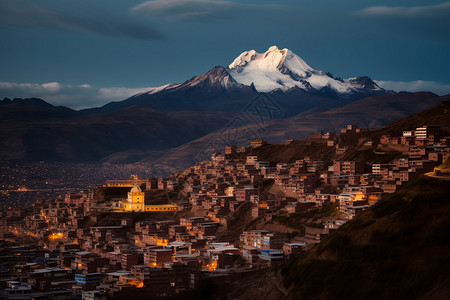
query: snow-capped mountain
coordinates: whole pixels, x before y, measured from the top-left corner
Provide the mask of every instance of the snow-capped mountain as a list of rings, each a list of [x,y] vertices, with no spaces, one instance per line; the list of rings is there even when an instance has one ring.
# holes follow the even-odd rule
[[[314,69],[298,56],[288,49],[280,49],[273,45],[267,52],[261,54],[253,50],[247,51],[238,56],[228,67],[216,66],[203,75],[195,76],[182,83],[167,84],[133,96],[123,101],[109,103],[99,108],[89,109],[82,112],[88,114],[106,112],[111,112],[134,105],[143,105],[158,110],[169,111],[192,110],[225,111],[241,111],[247,106],[249,102],[261,93],[269,93],[272,100],[285,111],[286,116],[298,114],[313,109],[327,109],[340,106],[366,97],[392,93],[381,88],[368,77],[357,77],[344,80],[337,78],[326,72]]]
[[[256,89],[260,92],[271,92],[277,90],[286,91],[296,87],[308,91],[333,91],[343,96],[355,93],[374,91],[383,91],[377,84],[367,77],[360,77],[343,80],[338,78],[334,78],[330,73],[314,69],[298,56],[288,49],[280,49],[276,46],[272,46],[264,53],[258,53],[254,50],[246,51],[237,57],[228,67],[228,71],[233,78],[238,82],[242,84],[249,85],[253,83]]]
[[[146,92],[138,94],[139,95],[146,94],[150,95],[165,91],[187,88],[198,87],[203,87],[208,89],[215,88],[220,88],[228,91],[229,90],[237,89],[243,87],[243,85],[237,82],[227,71],[224,67],[220,66],[216,66],[209,71],[203,75],[195,76],[188,80],[182,83],[174,84],[168,84],[158,87],[152,89]]]

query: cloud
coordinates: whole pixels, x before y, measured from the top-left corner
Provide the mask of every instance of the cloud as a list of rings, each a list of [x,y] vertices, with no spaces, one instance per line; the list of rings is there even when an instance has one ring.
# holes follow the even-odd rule
[[[434,93],[439,95],[443,95],[450,94],[450,84],[447,84],[434,81],[424,81],[420,80],[407,82],[403,81],[385,81],[375,80],[376,83],[381,87],[388,90],[393,90],[398,92],[403,91],[413,92],[426,91],[430,91]]]
[[[144,2],[132,8],[131,12],[153,17],[160,17],[171,21],[194,22],[194,21],[205,22],[221,19],[235,18],[239,14],[247,14],[251,12],[256,12],[270,8],[272,9],[282,7],[279,5],[260,5],[245,4],[224,0],[155,0]]]
[[[19,1],[2,1],[0,4],[0,27],[27,28],[41,28],[60,31],[79,32],[86,32],[100,35],[109,36],[129,37],[139,39],[161,39],[162,35],[156,29],[144,24],[138,22],[128,16],[115,15],[107,10],[100,11],[95,9],[85,7],[82,11],[76,8],[64,11],[60,9],[51,8],[41,5]]]
[[[0,82],[0,96],[2,100],[4,97],[13,98],[27,98],[34,97],[41,98],[54,105],[60,105],[69,107],[75,109],[79,109],[100,106],[110,102],[123,100],[135,94],[151,90],[151,87],[136,88],[116,87],[95,87],[88,84],[78,85],[64,85],[57,82],[53,82],[41,84],[29,83],[22,83]]]
[[[427,6],[417,6],[413,7],[395,6],[397,7],[389,6],[374,6],[363,9],[357,12],[358,15],[366,16],[389,17],[416,18],[425,18],[444,17],[448,17],[450,14],[450,2],[445,2],[440,4]]]
[[[206,0],[156,0],[154,1],[146,1],[136,6],[131,9],[132,12],[139,13],[150,16],[164,17],[170,20],[187,21],[203,20],[203,21],[225,16],[234,7],[240,5],[229,1],[213,0],[212,1]]]

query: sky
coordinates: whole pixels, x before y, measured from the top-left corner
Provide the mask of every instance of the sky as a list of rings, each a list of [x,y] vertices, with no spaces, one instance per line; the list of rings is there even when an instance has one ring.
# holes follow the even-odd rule
[[[216,65],[228,66],[241,52],[253,49],[261,53],[273,45],[290,49],[315,69],[327,71],[336,77],[347,78],[359,76],[369,76],[384,88],[400,91],[431,91],[441,95],[450,93],[450,2],[429,0],[295,0],[290,1],[248,0],[155,0],[151,1],[121,0],[0,0],[0,97],[39,97],[55,105],[63,105],[77,109],[102,105],[109,102],[122,100],[136,93],[169,83],[183,82],[193,76],[203,74]]]

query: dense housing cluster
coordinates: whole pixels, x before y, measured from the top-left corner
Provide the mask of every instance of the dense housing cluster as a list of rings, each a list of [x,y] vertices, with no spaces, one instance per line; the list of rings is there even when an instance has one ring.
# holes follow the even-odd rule
[[[210,159],[168,177],[109,181],[103,186],[68,194],[63,198],[37,202],[29,207],[15,207],[1,212],[0,275],[0,289],[4,298],[38,299],[82,297],[86,299],[105,299],[106,295],[119,299],[126,296],[139,299],[151,296],[190,295],[205,278],[224,284],[263,273],[270,265],[290,258],[318,243],[323,237],[380,200],[383,193],[392,193],[413,177],[446,161],[450,155],[449,139],[435,126],[424,126],[412,131],[404,131],[402,136],[381,136],[374,151],[381,153],[396,151],[401,155],[387,163],[373,163],[357,160],[304,157],[291,162],[280,162],[260,159],[258,155],[248,154],[248,150],[268,146],[264,140],[258,138],[242,149],[227,145],[225,154],[215,153]],[[312,136],[343,158],[349,149],[348,143],[344,143],[333,132]],[[317,216],[316,221],[297,230],[282,225],[278,218],[283,215],[287,219],[297,216],[305,216],[309,212]],[[356,143],[362,148],[373,149],[374,139],[360,138]],[[341,134],[353,135],[363,131],[350,124]],[[319,213],[331,207],[333,213],[320,217]],[[265,224],[277,224],[281,225],[269,230],[264,228]],[[287,144],[296,142],[288,139]]]

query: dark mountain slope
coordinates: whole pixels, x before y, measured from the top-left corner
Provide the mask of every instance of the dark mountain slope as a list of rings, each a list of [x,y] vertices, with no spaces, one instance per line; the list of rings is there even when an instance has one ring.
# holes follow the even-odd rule
[[[61,106],[54,106],[41,99],[35,98],[25,98],[27,99],[15,98],[13,101],[6,98],[0,102],[0,120],[5,121],[15,121],[20,120],[28,122],[32,122],[51,119],[62,119],[75,117],[78,112],[69,108]]]
[[[449,203],[450,186],[447,182],[423,177],[410,183],[396,193],[385,197],[373,207],[365,211],[330,235],[317,246],[298,259],[288,262],[281,270],[285,284],[289,289],[291,299],[448,299],[450,295],[450,255],[450,235],[447,230],[450,226],[450,201]]]
[[[450,95],[439,97],[442,103],[432,108],[423,111],[419,113],[414,115],[397,121],[384,128],[379,132],[383,134],[401,135],[403,130],[412,130],[418,127],[426,125],[437,125],[441,127],[444,131],[450,132]]]
[[[228,73],[224,67],[215,67],[205,74],[200,76],[196,76],[191,79],[180,84],[170,84],[165,88],[157,92],[141,93],[119,102],[112,102],[98,108],[82,110],[81,113],[86,114],[94,114],[113,112],[134,105],[140,105],[163,111],[180,111],[185,110],[194,111],[241,111],[245,106],[247,102],[256,97],[258,93],[253,86],[247,86],[237,83]]]
[[[235,140],[241,143],[240,146],[248,145],[250,140],[257,137],[262,137],[273,143],[281,143],[288,139],[305,139],[312,133],[323,131],[337,131],[343,128],[348,124],[354,124],[363,128],[372,127],[381,127],[390,123],[441,103],[447,96],[440,97],[432,93],[401,93],[396,95],[385,95],[363,99],[345,106],[314,114],[306,115],[301,114],[284,120],[278,120],[262,124],[251,124],[241,127],[229,127],[230,131],[219,130],[205,136],[164,152],[156,152],[148,153],[148,157],[144,161],[158,161],[173,167],[177,166],[181,168],[186,167],[199,160],[208,159],[207,155],[200,156],[199,152],[209,153],[213,151],[223,151],[228,140],[223,137],[234,136],[239,133]],[[280,153],[278,158],[288,159],[295,159],[300,156],[315,154],[299,150],[304,146],[295,144],[281,148],[285,151]]]
[[[9,160],[26,160],[37,161],[41,160],[58,161],[96,161],[114,153],[135,149],[156,150],[174,147],[204,135],[223,126],[232,117],[225,113],[213,112],[179,112],[169,113],[159,112],[146,107],[134,106],[114,113],[90,116],[77,116],[68,118],[46,119],[30,122],[21,118],[11,119],[1,117],[0,126],[0,159]]]
[[[393,92],[380,89],[375,92],[361,82],[362,91],[345,97],[334,92],[325,90],[319,91],[314,90],[308,91],[295,87],[286,91],[276,90],[268,93],[259,93],[252,85],[248,86],[237,82],[224,67],[216,66],[204,75],[196,76],[180,84],[171,84],[153,91],[138,94],[119,102],[111,102],[102,107],[82,110],[82,114],[96,114],[112,112],[134,105],[141,105],[164,111],[181,111],[179,110],[242,112],[257,105],[261,106],[261,103],[257,103],[257,98],[262,94],[266,97],[263,105],[273,106],[277,111],[277,118],[283,118],[293,116],[309,110],[323,111],[344,105],[360,99],[368,95],[393,94]],[[367,89],[367,93],[363,92]]]
[[[36,106],[45,107],[49,108],[54,106],[45,101],[41,99],[37,98],[15,98],[12,100],[8,98],[4,98],[3,100],[0,100],[0,105],[17,104],[23,104]]]

